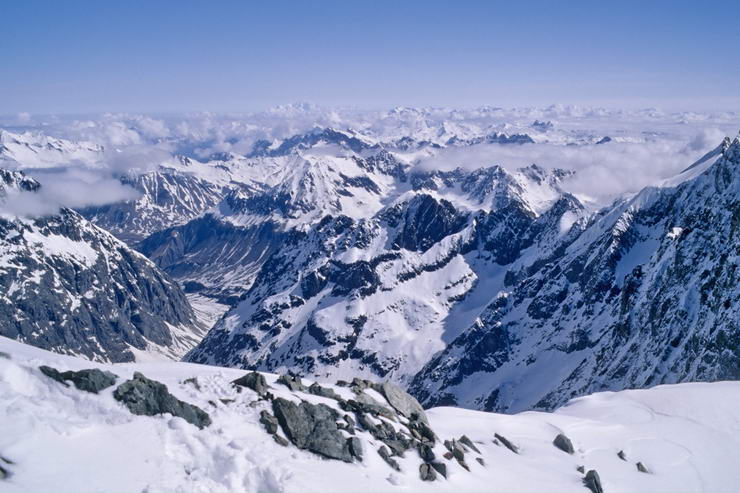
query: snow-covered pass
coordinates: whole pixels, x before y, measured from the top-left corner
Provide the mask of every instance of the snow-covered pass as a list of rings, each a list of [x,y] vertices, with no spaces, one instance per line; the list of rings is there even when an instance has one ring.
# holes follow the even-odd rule
[[[358,379],[333,385],[310,384],[290,375],[279,376],[182,363],[139,363],[103,364],[51,353],[0,336],[0,489],[4,492],[318,492],[446,491],[557,492],[732,492],[738,490],[737,452],[740,448],[740,382],[696,383],[659,386],[651,389],[600,393],[574,400],[552,413],[533,412],[505,415],[447,407],[421,410],[415,400],[397,387]]]

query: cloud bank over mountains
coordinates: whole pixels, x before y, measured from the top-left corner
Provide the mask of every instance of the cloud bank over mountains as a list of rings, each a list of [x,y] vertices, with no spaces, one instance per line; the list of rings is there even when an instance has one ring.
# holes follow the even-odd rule
[[[181,155],[204,162],[230,155],[249,156],[258,140],[278,144],[289,137],[324,128],[332,128],[352,134],[369,143],[385,146],[410,137],[423,144],[405,153],[406,162],[421,170],[473,169],[495,165],[514,170],[534,163],[545,168],[563,168],[577,171],[564,187],[595,206],[605,204],[624,193],[632,193],[680,172],[716,145],[726,135],[736,135],[740,125],[739,113],[667,113],[653,109],[630,111],[555,105],[545,108],[501,108],[488,106],[471,109],[421,108],[398,107],[387,111],[370,111],[347,108],[324,108],[302,102],[251,114],[218,114],[208,113],[177,115],[102,114],[85,117],[37,116],[26,113],[0,118],[0,129],[4,129],[0,166],[29,172],[42,183],[42,191],[31,196],[23,194],[6,201],[4,212],[22,215],[50,214],[62,207],[82,207],[135,199],[138,193],[118,180],[121,175],[150,172]],[[511,145],[481,143],[474,145],[447,145],[450,139],[463,140],[496,134],[527,134],[535,143]],[[67,147],[55,154],[54,147],[79,146],[71,152]]]

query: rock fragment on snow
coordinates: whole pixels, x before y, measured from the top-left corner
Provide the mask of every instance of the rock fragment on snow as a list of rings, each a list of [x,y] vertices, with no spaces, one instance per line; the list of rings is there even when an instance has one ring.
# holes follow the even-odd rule
[[[211,424],[210,415],[198,407],[182,401],[170,394],[166,385],[148,378],[136,371],[132,380],[128,380],[115,389],[113,393],[114,398],[125,405],[132,414],[151,416],[168,413],[182,418],[201,429]]]
[[[559,449],[569,454],[573,454],[575,450],[571,441],[568,437],[563,434],[558,434],[553,441],[553,445]]]
[[[400,467],[397,461],[392,458],[388,448],[384,445],[379,448],[377,452],[384,461],[397,471],[400,471]]]
[[[253,371],[233,381],[232,383],[237,386],[249,388],[255,392],[261,397],[263,397],[267,395],[269,387],[264,376],[260,373]]]
[[[433,469],[442,476],[446,479],[447,477],[447,468],[446,464],[439,462],[431,462],[430,464]]]
[[[436,481],[436,473],[430,464],[426,463],[422,463],[419,467],[419,471],[420,477],[423,481]]]
[[[475,445],[470,438],[465,435],[462,435],[459,439],[458,441],[465,446],[479,454],[481,453],[480,451]]]
[[[324,404],[313,405],[305,401],[298,404],[282,398],[277,398],[272,401],[274,414],[283,430],[292,443],[301,449],[305,449],[328,458],[351,462],[353,458],[348,441],[340,431],[336,422],[339,417],[339,412]]]
[[[265,427],[266,431],[270,434],[275,434],[278,429],[278,422],[277,418],[264,409],[260,413],[260,423]]]
[[[287,447],[289,446],[289,444],[288,440],[287,440],[281,436],[276,434],[272,434],[273,438],[275,442],[282,446]]]
[[[420,458],[426,462],[431,462],[435,460],[435,455],[432,449],[429,445],[420,442],[417,446],[417,450],[419,454]]]
[[[495,435],[496,439],[500,441],[504,446],[513,452],[517,454],[519,454],[519,448],[515,445],[509,440],[501,435],[497,433],[495,433]]]
[[[622,450],[620,450],[617,454],[617,455],[621,460],[626,461],[627,461],[626,455],[624,451]]]
[[[97,394],[102,390],[115,384],[117,376],[110,372],[97,369],[86,369],[78,371],[69,371],[61,372],[49,366],[40,366],[39,369],[43,374],[61,383],[68,387],[67,381],[72,382],[77,389],[88,392]]]
[[[649,470],[646,468],[642,462],[637,462],[636,465],[637,470],[640,472],[645,473],[649,473]]]
[[[604,492],[598,473],[594,470],[589,470],[583,479],[583,483],[585,487],[589,489],[593,493],[604,493]]]

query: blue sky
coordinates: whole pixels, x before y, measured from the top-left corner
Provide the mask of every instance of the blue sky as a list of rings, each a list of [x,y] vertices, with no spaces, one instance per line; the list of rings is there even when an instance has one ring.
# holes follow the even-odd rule
[[[264,2],[228,1],[43,1],[3,2],[0,41],[3,57],[0,67],[1,113],[76,113],[110,111],[246,111],[297,101],[368,108],[407,105],[442,106],[584,104],[612,107],[658,107],[670,109],[740,109],[740,65],[736,59],[740,42],[740,31],[735,25],[737,2],[628,1],[610,2],[553,1],[549,2],[327,1]]]

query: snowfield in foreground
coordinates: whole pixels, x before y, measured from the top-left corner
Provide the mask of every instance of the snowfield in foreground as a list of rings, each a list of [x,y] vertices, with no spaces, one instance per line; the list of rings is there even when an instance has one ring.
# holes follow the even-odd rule
[[[428,482],[420,480],[420,457],[415,448],[396,459],[401,471],[393,470],[376,451],[384,444],[358,427],[356,435],[362,444],[362,459],[348,462],[326,459],[290,444],[284,447],[271,437],[260,422],[260,411],[272,412],[269,400],[259,400],[256,391],[230,383],[246,372],[184,363],[133,363],[104,365],[44,351],[0,337],[0,417],[0,479],[0,490],[7,492],[230,492],[419,492],[587,492],[579,466],[598,472],[604,492],[693,492],[730,493],[740,491],[740,470],[736,461],[740,443],[740,382],[694,383],[661,386],[645,390],[600,393],[574,400],[552,413],[532,412],[506,415],[443,407],[427,410],[428,421],[438,438],[432,448],[436,461],[445,465],[447,476]],[[202,429],[172,415],[135,416],[113,397],[114,390],[136,372],[165,384],[174,396],[207,412],[212,423]],[[63,385],[39,371],[41,364],[63,371],[97,368],[116,374],[116,383],[96,394]],[[264,374],[272,396],[295,402],[323,403],[344,415],[336,400],[286,388],[274,375]],[[444,440],[459,439],[464,434],[480,452],[464,446],[467,471],[454,459],[446,459]],[[576,451],[570,455],[552,445],[560,432],[570,439]],[[344,399],[358,398],[348,387],[327,386]],[[368,388],[366,394],[390,409],[390,400]],[[518,449],[518,454],[506,447],[502,436]],[[393,427],[405,421],[397,414]],[[637,471],[639,461],[648,472]],[[184,381],[196,376],[196,384]],[[276,434],[286,436],[281,427]]]

